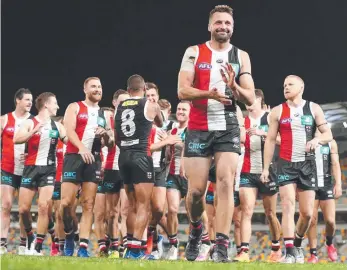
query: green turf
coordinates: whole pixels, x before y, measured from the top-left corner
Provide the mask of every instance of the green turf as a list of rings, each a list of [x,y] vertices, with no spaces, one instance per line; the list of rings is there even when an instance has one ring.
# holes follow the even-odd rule
[[[194,262],[178,261],[174,262],[164,261],[135,261],[115,259],[97,258],[87,258],[89,259],[72,257],[37,257],[27,256],[3,255],[1,258],[1,269],[6,270],[18,270],[16,269],[39,270],[101,270],[106,269],[110,270],[143,269],[143,270],[147,269],[151,270],[155,269],[176,270],[198,270],[203,269],[210,270],[243,269],[250,269],[265,270],[278,269],[282,270],[289,269],[323,269],[327,270],[328,266],[335,270],[342,269],[347,270],[347,264],[322,264],[310,265],[312,264],[296,265],[270,264],[257,262],[251,263],[243,263],[217,264],[209,262]]]

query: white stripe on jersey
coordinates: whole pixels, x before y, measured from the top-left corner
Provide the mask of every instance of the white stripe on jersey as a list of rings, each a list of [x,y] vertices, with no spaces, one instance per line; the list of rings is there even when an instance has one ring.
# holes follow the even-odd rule
[[[316,166],[317,172],[317,181],[318,187],[324,187],[324,180],[325,176],[324,171],[324,160],[322,151],[322,145],[319,144],[315,151]],[[330,147],[329,156],[330,154],[331,148],[331,144],[329,142],[329,149]],[[325,145],[324,147],[326,147]]]
[[[250,141],[250,173],[255,174],[261,174],[262,172],[262,150],[261,152],[262,137],[260,136],[254,135],[249,137]],[[255,127],[259,128],[261,124],[261,120],[264,114],[262,116],[257,119],[253,119],[252,117],[248,116],[250,120],[250,128]]]
[[[13,174],[18,175],[22,175],[24,168],[24,160],[20,157],[24,154],[25,150],[25,143],[21,144],[14,144],[14,170]],[[23,119],[16,117],[15,113],[13,111],[12,116],[14,117],[15,121],[15,127],[14,135],[20,128],[20,127],[25,120],[27,120],[28,119]],[[5,123],[5,127],[6,125],[8,123]]]
[[[82,144],[86,146],[87,149],[92,150],[93,142],[94,144],[95,135],[95,131],[98,126],[99,108],[100,107],[95,107],[97,108],[87,106],[88,114],[88,121],[86,127],[85,127],[81,142],[82,142]]]
[[[51,142],[50,132],[53,130],[51,121],[45,123],[43,127],[41,128],[40,141],[38,147],[35,165],[40,166],[45,166],[54,164],[55,160],[48,160],[49,150],[50,150]],[[57,136],[56,140],[60,139]],[[56,126],[58,126],[57,122],[56,124],[55,122]],[[55,159],[55,155],[54,153],[54,157]],[[39,122],[38,125],[40,124]]]
[[[161,154],[162,151],[160,150],[158,151],[156,151],[152,153],[153,165],[154,168],[160,168]],[[154,139],[154,143],[156,143],[160,141],[158,134],[158,131],[162,129],[161,128],[155,127],[156,132],[155,135]]]
[[[306,134],[305,127],[305,126],[301,124],[301,117],[304,115],[303,112],[304,103],[302,106],[298,107],[289,106],[290,108],[290,113],[291,113],[290,117],[292,120],[291,124],[292,132],[292,162],[298,162],[305,161]]]
[[[240,176],[243,164],[244,159],[245,149],[244,147],[241,147],[241,153],[239,157],[237,169],[236,173],[235,182],[235,191],[239,191],[240,180]]]

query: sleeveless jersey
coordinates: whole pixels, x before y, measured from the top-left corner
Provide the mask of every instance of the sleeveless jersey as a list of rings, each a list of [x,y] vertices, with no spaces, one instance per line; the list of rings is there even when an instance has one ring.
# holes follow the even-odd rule
[[[4,171],[12,174],[21,176],[24,168],[24,162],[21,162],[21,155],[23,155],[25,151],[25,144],[14,144],[13,139],[15,132],[18,131],[21,125],[27,118],[20,119],[16,117],[14,112],[6,114],[6,124],[4,127],[1,137],[1,169]],[[30,119],[32,116],[29,116]]]
[[[58,142],[56,150],[56,182],[61,182],[62,176],[62,172],[64,160],[64,156],[66,149],[66,145],[60,140],[58,140]]]
[[[243,160],[242,173],[262,174],[263,162],[264,147],[265,137],[258,136],[256,135],[250,136],[246,133],[245,147],[244,162]],[[268,130],[268,119],[267,121],[268,114],[266,111],[262,116],[257,119],[253,119],[252,117],[248,116],[245,117],[244,124],[246,130],[252,128],[263,129],[266,133]]]
[[[183,147],[183,145],[181,144],[176,144],[171,146],[171,155],[170,168],[169,173],[173,175],[179,175],[180,171],[181,158]],[[183,143],[185,139],[186,128],[173,128],[170,133],[173,135],[177,135],[181,137]]]
[[[26,152],[27,154],[25,162],[25,166],[33,166],[31,165],[39,166],[56,165],[56,147],[58,143],[59,137],[59,131],[57,127],[57,123],[52,120],[44,125],[41,130],[32,135],[32,137],[27,141],[26,146]],[[41,123],[34,117],[32,120],[34,125],[33,128],[34,128]]]
[[[152,127],[152,121],[147,119],[145,115],[146,111],[147,100],[144,98],[130,98],[120,103],[117,109],[115,119],[115,128],[117,136],[117,144],[121,151],[126,150],[130,150],[147,153],[148,156],[149,150],[150,135]]]
[[[194,87],[202,91],[208,91],[216,87],[220,92],[232,97],[232,93],[223,81],[220,70],[227,62],[231,64],[236,74],[236,79],[238,79],[241,67],[239,51],[238,48],[230,44],[229,49],[221,52],[214,50],[210,47],[209,42],[197,46],[198,48],[197,56],[195,60],[195,70]],[[232,101],[231,105],[225,105],[215,100],[211,99],[193,100],[190,112],[190,120],[188,126],[188,130],[215,131],[223,131],[238,125],[236,114],[236,106],[235,99],[233,98],[230,100]]]
[[[290,106],[286,103],[282,103],[282,111],[280,115],[279,124],[279,130],[281,138],[280,152],[279,155],[281,159],[291,162],[301,162],[310,159],[314,159],[314,153],[306,153],[305,149],[307,142],[313,139],[316,129],[315,119],[311,109],[312,103],[308,101],[304,101],[304,104],[298,107],[294,107]]]
[[[319,144],[315,151],[316,162],[317,174],[317,179],[318,187],[323,187],[330,186],[333,184],[331,174],[331,146],[329,142],[328,144],[322,145]]]
[[[152,155],[153,160],[153,164],[154,168],[160,168],[164,166],[165,166],[165,161],[166,147],[163,147],[161,150],[153,152]],[[151,135],[151,140],[150,144],[157,143],[160,141],[157,131],[162,130],[167,131],[171,130],[174,125],[175,127],[175,123],[171,121],[167,121],[167,123],[164,123],[163,128],[160,128],[155,126],[152,128]]]
[[[100,107],[89,107],[82,101],[77,102],[79,107],[78,112],[76,118],[76,133],[79,139],[86,148],[90,150],[94,154],[100,154],[101,150],[101,139],[99,136],[95,136],[95,131],[99,126],[105,128],[106,124],[105,116],[103,111],[98,108]],[[67,144],[67,148],[66,153],[78,153],[79,149],[69,141]]]

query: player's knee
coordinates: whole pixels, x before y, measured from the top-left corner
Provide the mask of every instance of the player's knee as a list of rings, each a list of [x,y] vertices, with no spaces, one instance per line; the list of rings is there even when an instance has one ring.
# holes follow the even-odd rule
[[[241,204],[242,212],[242,217],[244,218],[251,219],[253,214],[253,208],[255,208],[251,205],[245,204]]]
[[[307,221],[311,221],[313,214],[311,210],[310,209],[306,209],[301,211],[300,212],[301,217]]]
[[[8,215],[10,214],[12,206],[12,202],[9,200],[2,200],[1,205],[1,212]]]
[[[335,224],[335,219],[330,217],[326,218],[326,222],[325,220],[326,226],[327,226],[331,228],[335,228],[336,222]]]
[[[19,207],[19,214],[23,216],[24,215],[26,215],[30,213],[30,206],[25,204],[21,205]]]
[[[276,218],[276,214],[274,210],[270,208],[265,208],[265,214],[269,222],[270,222],[274,221],[277,217]]]
[[[154,219],[159,222],[163,216],[163,210],[159,208],[154,208],[152,212],[153,218]]]
[[[294,200],[288,199],[290,198],[285,198],[284,200],[283,198],[281,204],[283,213],[288,214],[292,214],[295,210],[295,204]]]
[[[94,204],[94,200],[92,199],[85,199],[82,204],[82,208],[84,213],[93,213]],[[102,212],[104,212],[103,209]]]
[[[170,205],[168,207],[168,215],[174,216],[178,214],[178,207]]]
[[[48,215],[49,205],[48,201],[39,201],[38,204],[38,214],[44,216],[44,215]]]
[[[55,218],[57,222],[62,222],[62,217],[60,211],[55,211]]]

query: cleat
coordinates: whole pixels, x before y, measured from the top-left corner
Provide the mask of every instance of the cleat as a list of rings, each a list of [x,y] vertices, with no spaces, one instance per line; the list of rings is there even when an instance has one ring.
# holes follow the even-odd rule
[[[305,261],[303,248],[299,247],[300,248],[296,247],[294,248],[295,252],[295,259],[296,263],[298,263],[303,264]]]
[[[21,255],[27,255],[27,248],[24,246],[19,246],[18,249],[18,253],[16,254]]]
[[[58,256],[59,254],[59,245],[54,242],[52,242],[51,247],[50,256]]]
[[[78,252],[77,253],[77,257],[83,257],[87,258],[91,256],[90,255],[87,249],[85,248],[79,248]]]
[[[120,253],[116,250],[110,250],[109,253],[108,257],[111,258],[116,259],[120,258]]]
[[[44,255],[40,252],[38,252],[34,249],[31,254],[33,256],[42,256]]]
[[[290,254],[286,254],[282,261],[281,262],[281,263],[288,264],[292,264],[296,263],[296,261],[295,256],[294,256]]]
[[[326,246],[326,247],[328,254],[329,259],[333,262],[337,261],[338,258],[337,251],[333,244],[329,246]]]
[[[164,239],[162,235],[159,234],[158,237],[158,241],[157,248],[158,246],[159,259],[162,258],[163,254],[163,239]]]
[[[200,248],[199,256],[197,257],[196,261],[206,261],[208,259],[210,250],[210,246],[206,244],[202,244]]]
[[[3,255],[8,253],[8,251],[6,247],[2,246],[1,248],[0,246],[0,255]]]
[[[192,233],[192,229],[189,236],[187,246],[186,244],[185,256],[188,261],[195,261],[199,254],[200,250],[201,241],[202,233],[202,229],[200,235],[196,236],[193,236]]]
[[[318,263],[318,257],[312,254],[311,254],[310,258],[306,261],[309,263],[314,264]]]
[[[282,253],[280,249],[277,251],[271,251],[270,255],[267,261],[268,262],[270,263],[281,262],[282,258]]]
[[[148,258],[150,260],[159,260],[160,259],[159,252],[157,249],[156,251],[152,251],[152,252]]]
[[[134,260],[140,260],[147,259],[145,252],[142,249],[141,251],[137,253],[130,251],[129,250],[129,254],[128,258]]]
[[[65,243],[64,248],[64,255],[67,256],[73,256],[75,248],[74,239],[74,233],[69,234],[71,235],[66,235]]]
[[[249,253],[247,252],[241,251],[233,260],[233,262],[250,262]]]
[[[169,250],[168,251],[167,256],[167,260],[177,260],[178,254],[178,248],[174,246],[171,246]]]

